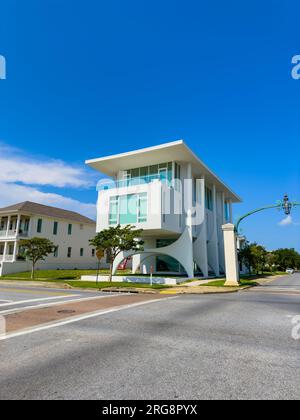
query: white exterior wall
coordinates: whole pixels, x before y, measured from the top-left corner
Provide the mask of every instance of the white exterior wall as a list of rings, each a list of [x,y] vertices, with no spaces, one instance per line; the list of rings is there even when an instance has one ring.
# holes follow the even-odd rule
[[[177,190],[173,184],[171,188],[166,182],[155,180],[148,184],[132,186],[124,188],[115,188],[99,191],[98,201],[97,232],[109,228],[109,209],[110,197],[142,193],[147,193],[148,201],[148,210],[147,221],[143,223],[134,223],[135,227],[143,230],[144,251],[135,255],[131,252],[120,254],[114,264],[114,273],[123,259],[133,255],[132,269],[134,274],[139,270],[143,273],[149,273],[151,266],[156,267],[156,257],[162,255],[173,257],[183,266],[189,277],[193,277],[194,263],[200,268],[204,277],[211,275],[219,276],[224,273],[225,267],[224,244],[222,226],[226,221],[224,205],[226,200],[230,205],[230,220],[232,220],[232,205],[231,200],[238,202],[239,198],[200,162],[196,161],[195,155],[193,155],[183,147],[180,141],[175,144],[171,144],[161,156],[156,156],[161,147],[146,149],[139,151],[109,157],[96,159],[87,162],[101,172],[102,167],[104,173],[116,180],[122,180],[125,170],[140,168],[172,161],[174,175],[175,162],[180,165],[181,181],[181,191]],[[206,185],[212,192],[213,210],[207,209],[205,203],[205,189]],[[161,248],[156,248],[156,239],[169,239],[174,241],[171,245]],[[182,149],[176,153],[177,159],[169,158],[177,147]],[[192,186],[186,184],[186,180],[200,181]],[[128,167],[125,166],[124,159],[128,160]],[[122,170],[114,170],[118,167],[122,167]],[[132,159],[136,153],[136,160]],[[188,153],[190,160],[186,158]]]
[[[40,261],[37,265],[37,269],[96,269],[97,265],[97,258],[92,256],[92,248],[89,244],[89,240],[95,236],[96,225],[84,224],[72,221],[51,218],[46,216],[28,215],[30,219],[28,238],[37,237],[46,238],[53,242],[55,246],[58,246],[58,258],[51,254],[44,261]],[[9,261],[9,257],[0,256],[0,275],[15,273],[30,270],[30,262],[20,261]],[[19,240],[24,238],[11,235],[7,237],[0,237],[0,243],[2,244],[6,242],[11,244],[14,243],[17,250]],[[37,232],[38,219],[42,219],[42,233]],[[53,235],[54,222],[58,222],[58,228],[57,235]],[[68,227],[70,223],[72,226],[72,234],[68,235]],[[68,249],[70,246],[72,249],[71,257],[68,259]],[[84,249],[83,257],[80,256],[80,248]],[[105,264],[104,258],[102,263]]]

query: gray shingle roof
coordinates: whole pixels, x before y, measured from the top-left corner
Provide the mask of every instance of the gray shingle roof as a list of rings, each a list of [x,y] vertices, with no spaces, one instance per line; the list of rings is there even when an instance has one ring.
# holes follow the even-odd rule
[[[19,203],[8,207],[0,208],[0,213],[3,213],[17,211],[15,212],[23,211],[27,213],[54,218],[64,219],[83,224],[95,224],[95,221],[84,216],[76,212],[70,211],[55,207],[48,206],[32,202],[27,201],[25,202]]]

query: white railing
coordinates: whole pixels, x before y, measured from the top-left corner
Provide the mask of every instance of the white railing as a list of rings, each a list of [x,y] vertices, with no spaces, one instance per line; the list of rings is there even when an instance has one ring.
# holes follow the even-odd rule
[[[13,255],[9,255],[3,256],[5,255],[0,255],[0,262],[12,262],[14,258]]]
[[[7,233],[7,230],[1,230],[0,233],[0,237],[16,237],[17,235],[17,234],[16,230],[9,230]],[[28,237],[28,231],[20,231],[19,234],[20,237]]]

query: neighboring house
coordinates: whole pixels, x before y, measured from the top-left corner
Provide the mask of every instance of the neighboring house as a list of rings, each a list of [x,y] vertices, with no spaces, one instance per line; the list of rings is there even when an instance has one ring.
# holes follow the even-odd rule
[[[38,263],[37,268],[42,269],[83,269],[96,268],[97,262],[95,255],[95,251],[89,244],[89,240],[95,236],[95,231],[96,225],[94,221],[86,217],[74,212],[30,202],[25,202],[0,209],[0,275],[29,270],[30,266],[28,262],[24,260],[19,244],[20,240],[35,237],[43,237],[52,241],[56,247],[54,253],[49,255],[46,260]]]
[[[187,146],[182,140],[121,154],[86,161],[86,163],[111,179],[100,181],[98,185],[97,232],[106,229],[110,226],[131,224],[143,230],[144,251],[133,256],[132,263],[133,274],[139,270],[143,273],[153,272],[157,273],[182,274],[190,277],[199,276],[219,275],[225,272],[222,225],[232,221],[232,204],[241,202],[240,198],[213,173]],[[120,254],[114,265],[114,272],[123,259],[133,254],[128,252]]]
[[[237,235],[237,248],[238,254],[244,248],[247,243],[247,239],[246,236],[241,235]],[[248,274],[248,270],[246,266],[240,261],[239,260],[240,274]]]

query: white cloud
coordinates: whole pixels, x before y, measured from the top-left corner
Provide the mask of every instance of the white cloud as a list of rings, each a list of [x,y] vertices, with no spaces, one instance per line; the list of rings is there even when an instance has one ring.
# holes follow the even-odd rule
[[[280,226],[287,226],[293,224],[293,220],[291,215],[289,215],[281,221],[279,223]]]
[[[58,188],[87,188],[95,185],[92,176],[88,174],[84,167],[80,167],[68,164],[60,160],[54,160],[47,158],[42,158],[30,157],[20,150],[0,142],[0,207],[4,207],[25,201],[30,201],[74,211],[95,219],[96,211],[96,204],[83,203],[78,200],[59,194],[40,191],[38,186],[50,186]]]
[[[79,201],[59,194],[43,192],[32,187],[14,184],[2,183],[0,181],[0,207],[8,206],[17,203],[25,201],[31,201],[43,204],[62,208],[68,210],[75,211],[93,219],[95,219],[96,211],[96,205],[87,203],[83,203]]]
[[[10,183],[14,183],[18,182],[27,185],[38,185],[60,187],[88,187],[92,185],[92,180],[90,175],[86,172],[84,168],[67,164],[60,160],[56,160],[40,158],[29,158],[20,150],[11,148],[10,146],[0,143],[0,182]]]

